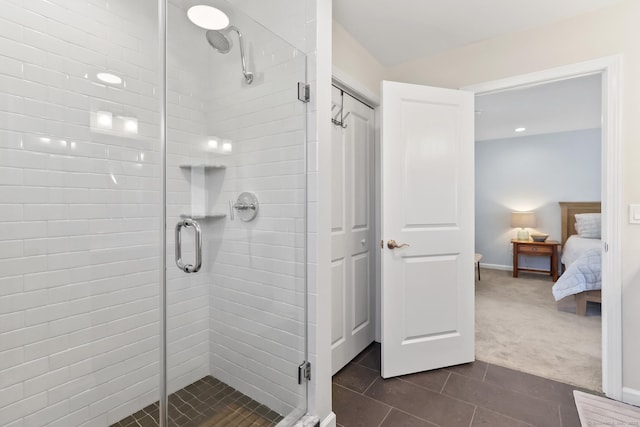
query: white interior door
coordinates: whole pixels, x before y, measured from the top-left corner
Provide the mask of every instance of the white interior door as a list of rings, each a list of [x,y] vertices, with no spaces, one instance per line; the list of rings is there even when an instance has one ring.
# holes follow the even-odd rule
[[[345,127],[334,125],[332,136],[332,300],[332,373],[338,371],[374,340],[375,330],[375,294],[373,285],[375,281],[374,270],[375,255],[373,203],[374,133],[374,110],[334,87],[332,116],[344,117]]]
[[[382,256],[382,374],[384,378],[474,361],[474,127],[473,94],[461,91],[384,81],[382,85],[382,234],[384,241]],[[392,241],[408,245],[391,249]]]

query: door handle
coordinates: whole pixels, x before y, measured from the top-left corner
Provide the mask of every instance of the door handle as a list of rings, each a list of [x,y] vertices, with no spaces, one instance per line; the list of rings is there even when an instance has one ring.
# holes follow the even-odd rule
[[[390,249],[402,248],[403,247],[407,246],[407,247],[411,245],[405,243],[399,244],[394,240],[389,240],[387,243],[387,247]]]
[[[176,264],[180,269],[186,273],[194,273],[200,270],[202,263],[202,244],[201,229],[198,223],[192,219],[188,218],[177,222],[175,229],[175,258]],[[195,264],[185,264],[182,259],[182,249],[181,234],[182,228],[190,228],[191,226],[194,230],[195,234]]]

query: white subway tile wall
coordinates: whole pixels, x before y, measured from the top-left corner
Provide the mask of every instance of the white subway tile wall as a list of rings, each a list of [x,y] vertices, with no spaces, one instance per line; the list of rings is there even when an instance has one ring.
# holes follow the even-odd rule
[[[2,0],[0,8],[0,425],[30,426],[105,426],[157,399],[159,364],[159,280],[160,126],[157,2],[153,0],[136,1]],[[103,72],[121,77],[120,84],[104,83],[96,74]]]
[[[159,369],[159,293],[160,131],[157,1],[95,0],[0,0],[0,249],[0,425],[102,426],[111,424],[158,399]],[[305,117],[305,106],[296,99],[296,82],[305,80],[305,56],[238,12],[229,13],[244,34],[250,67],[256,77],[252,86],[243,84],[237,48],[223,56],[207,45],[203,31],[186,21],[183,2],[169,2],[167,147],[168,153],[168,364],[170,393],[210,373],[282,414],[304,409],[305,387],[297,384],[297,366],[304,358]],[[205,206],[213,212],[229,212],[227,202],[244,190],[257,193],[261,212],[253,223],[227,219],[203,219],[204,259],[202,272],[186,276],[173,265],[173,228],[180,215],[191,213],[190,171],[179,165],[226,163],[227,169],[206,171],[207,198]],[[96,75],[102,71],[122,77],[123,83],[103,83]],[[185,259],[193,258],[193,240],[187,234],[183,242]]]

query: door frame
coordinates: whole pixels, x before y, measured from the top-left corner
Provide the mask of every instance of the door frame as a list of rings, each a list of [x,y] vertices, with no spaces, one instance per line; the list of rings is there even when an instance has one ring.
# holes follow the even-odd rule
[[[603,276],[602,302],[602,385],[604,393],[609,397],[618,400],[623,400],[622,367],[622,293],[621,260],[621,228],[622,224],[621,193],[621,148],[622,144],[621,123],[621,60],[621,55],[615,55],[493,81],[462,87],[461,90],[473,92],[476,96],[573,78],[591,74],[602,74],[602,173],[601,177],[603,214],[606,218],[605,228],[607,239],[604,245],[602,272]]]

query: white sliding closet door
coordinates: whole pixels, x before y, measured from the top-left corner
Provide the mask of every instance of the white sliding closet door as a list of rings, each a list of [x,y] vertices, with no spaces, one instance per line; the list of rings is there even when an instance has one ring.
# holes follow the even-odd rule
[[[374,110],[334,87],[332,101],[334,108],[331,115],[339,121],[344,117],[344,127],[334,124],[332,134],[332,372],[337,372],[373,341],[375,336],[375,284],[374,199]]]

